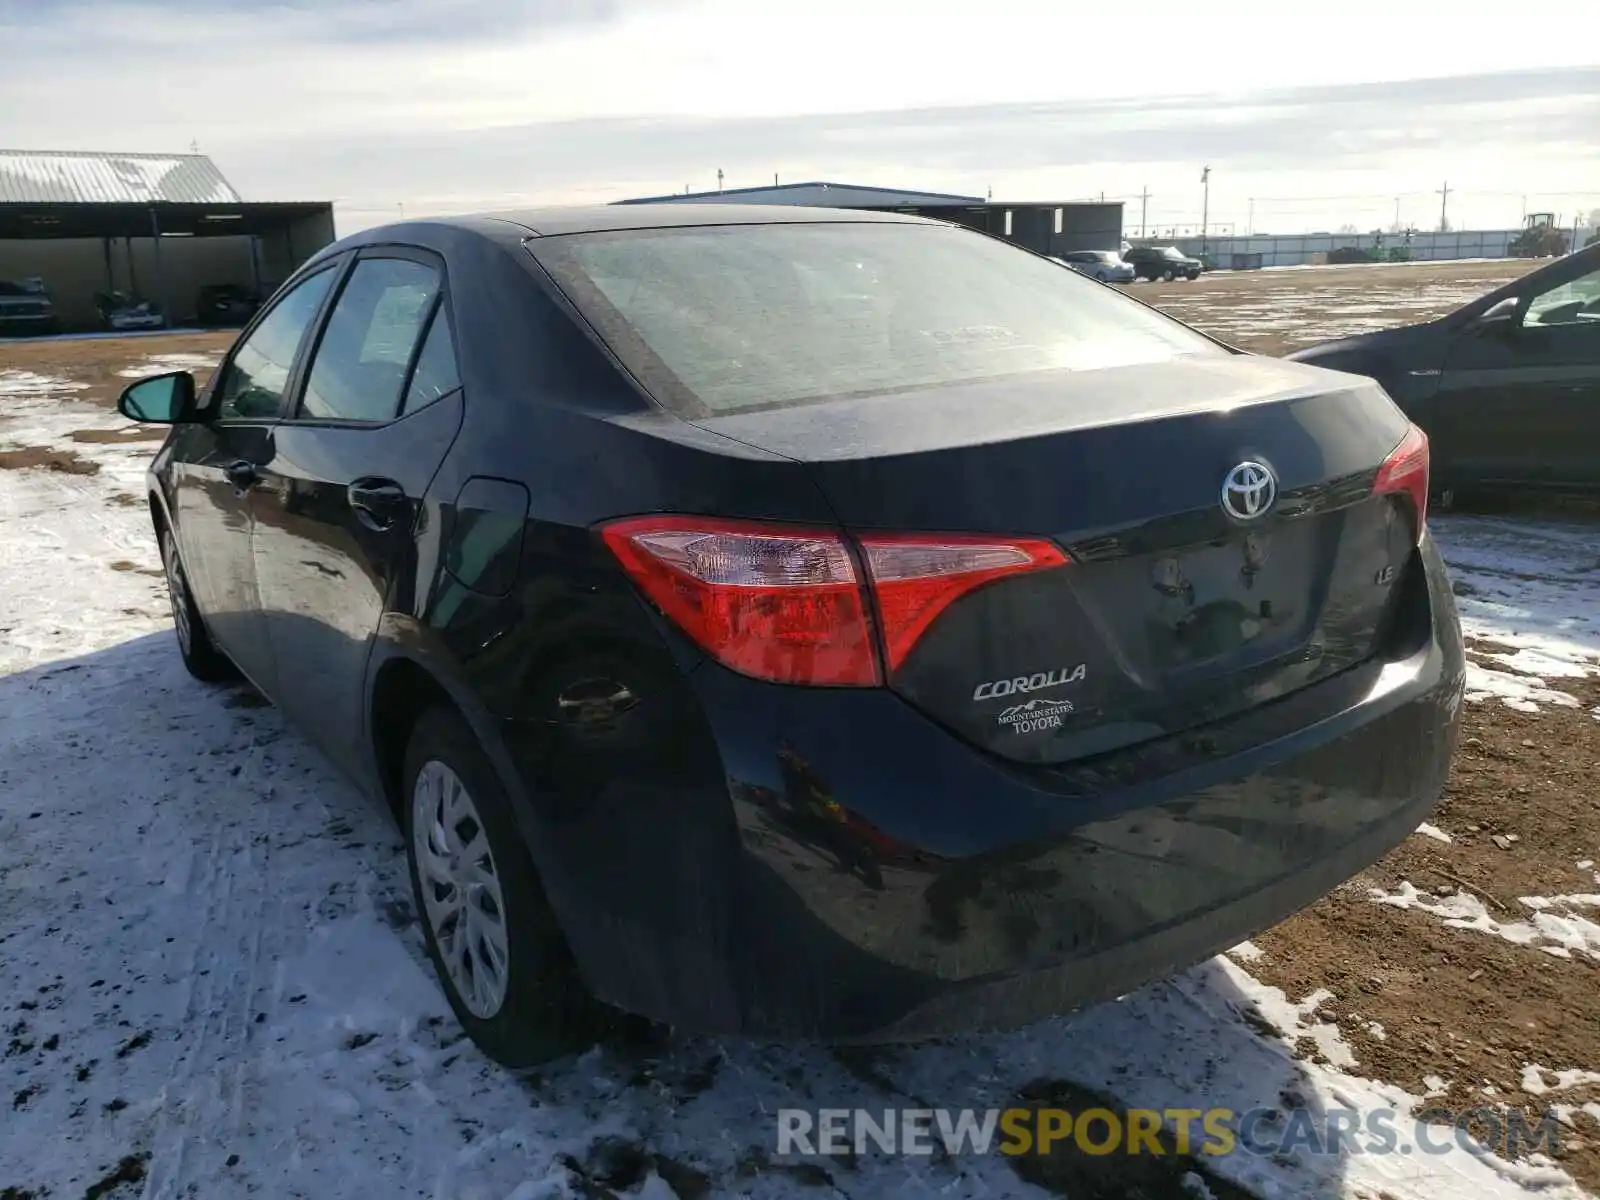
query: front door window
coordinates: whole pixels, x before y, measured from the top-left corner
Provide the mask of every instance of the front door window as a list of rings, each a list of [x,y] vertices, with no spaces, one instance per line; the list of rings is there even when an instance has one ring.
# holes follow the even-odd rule
[[[217,390],[219,419],[274,419],[279,415],[283,396],[301,341],[320,308],[336,273],[331,267],[308,277],[283,295],[238,348],[225,368]]]
[[[1525,328],[1562,326],[1588,328],[1600,337],[1600,268],[1577,278],[1566,282],[1532,299],[1523,321]]]

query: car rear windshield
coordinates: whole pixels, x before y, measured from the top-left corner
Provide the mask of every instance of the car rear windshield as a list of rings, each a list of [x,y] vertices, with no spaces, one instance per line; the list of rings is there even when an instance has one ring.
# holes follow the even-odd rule
[[[1227,352],[1178,323],[1055,264],[989,237],[949,226],[882,222],[822,222],[708,226],[587,233],[533,239],[528,247],[630,371],[670,410],[689,417],[783,407],[838,398],[895,393],[1044,372],[1095,369]]]

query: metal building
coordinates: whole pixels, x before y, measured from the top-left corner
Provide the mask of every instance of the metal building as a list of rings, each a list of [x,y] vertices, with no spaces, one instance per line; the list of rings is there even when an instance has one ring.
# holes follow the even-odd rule
[[[1040,202],[1001,202],[973,196],[925,192],[821,181],[668,195],[624,200],[619,204],[683,203],[781,204],[909,213],[957,223],[1012,240],[1036,252],[1055,255],[1072,250],[1119,250],[1123,234],[1123,207],[1122,203]]]
[[[191,320],[200,287],[231,283],[265,293],[335,237],[331,202],[253,203],[244,201],[208,157],[197,154],[131,154],[0,150],[0,281],[40,280],[47,290],[61,328],[95,328],[99,322],[96,293],[120,292],[157,302],[173,325]]]

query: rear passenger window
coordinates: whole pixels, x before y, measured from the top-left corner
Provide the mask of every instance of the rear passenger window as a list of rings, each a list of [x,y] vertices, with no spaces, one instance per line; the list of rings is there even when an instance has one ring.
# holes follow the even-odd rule
[[[402,413],[413,412],[456,390],[460,385],[458,369],[448,317],[442,304],[436,307],[422,350],[418,358],[402,409]]]
[[[339,294],[312,362],[298,416],[305,418],[381,422],[393,419],[399,412],[407,368],[439,289],[440,279],[437,269],[411,259],[360,259]]]

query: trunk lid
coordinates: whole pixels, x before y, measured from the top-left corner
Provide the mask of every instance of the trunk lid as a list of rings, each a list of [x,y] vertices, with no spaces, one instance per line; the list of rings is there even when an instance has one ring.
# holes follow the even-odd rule
[[[1379,388],[1363,379],[1270,359],[1236,356],[1074,372],[724,416],[695,422],[713,431],[804,462],[847,529],[1049,537],[1072,556],[1069,566],[995,581],[959,599],[935,621],[888,682],[905,699],[972,743],[1017,762],[1056,763],[1180,731],[1286,694],[1373,656],[1416,541],[1406,513],[1392,497],[1371,495],[1377,469],[1406,433],[1407,420]],[[1271,470],[1277,494],[1263,513],[1243,520],[1222,507],[1225,478],[1250,462]]]

